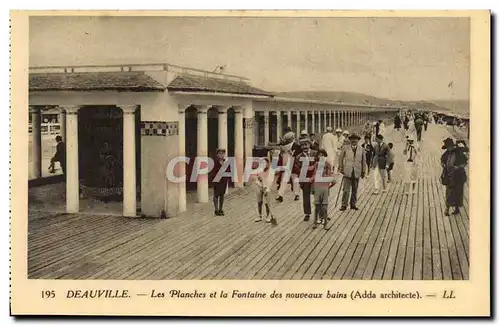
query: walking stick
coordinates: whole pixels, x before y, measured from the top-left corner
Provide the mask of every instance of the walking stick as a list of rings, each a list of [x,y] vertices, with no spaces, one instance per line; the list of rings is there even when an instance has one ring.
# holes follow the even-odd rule
[[[339,186],[339,190],[337,196],[334,208],[336,208],[337,207],[338,201],[342,187],[344,178],[342,176],[342,178],[341,182]]]

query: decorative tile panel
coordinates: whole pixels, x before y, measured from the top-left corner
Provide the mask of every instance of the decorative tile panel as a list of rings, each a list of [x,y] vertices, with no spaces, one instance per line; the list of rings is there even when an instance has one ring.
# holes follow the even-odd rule
[[[255,121],[254,118],[246,118],[245,121],[244,128],[247,129],[252,129]]]
[[[172,121],[168,122],[162,121],[141,121],[141,135],[146,136],[169,136],[178,135],[178,121]]]

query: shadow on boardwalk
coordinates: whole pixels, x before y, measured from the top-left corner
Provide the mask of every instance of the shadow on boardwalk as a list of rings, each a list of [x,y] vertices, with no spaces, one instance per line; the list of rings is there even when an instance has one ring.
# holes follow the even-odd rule
[[[360,183],[359,196],[359,211],[340,211],[334,207],[339,185],[332,188],[328,215],[332,217],[330,230],[312,229],[312,222],[304,222],[300,201],[294,202],[292,193],[288,193],[283,203],[273,203],[273,210],[280,223],[274,227],[263,222],[255,223],[256,205],[250,189],[246,188],[229,196],[225,206],[226,217],[214,217],[211,204],[196,204],[180,216],[166,220],[131,219],[115,216],[94,216],[75,214],[46,214],[30,220],[28,242],[28,278],[60,279],[305,279],[427,279],[469,279],[469,241],[468,190],[466,185],[465,206],[457,216],[444,217],[444,189],[439,180],[440,170],[441,140],[450,135],[444,126],[430,125],[424,136],[417,195],[408,196],[403,193],[402,175],[403,165],[403,136],[391,131],[387,138],[395,144],[396,160],[394,179],[385,194],[373,195],[371,174]]]

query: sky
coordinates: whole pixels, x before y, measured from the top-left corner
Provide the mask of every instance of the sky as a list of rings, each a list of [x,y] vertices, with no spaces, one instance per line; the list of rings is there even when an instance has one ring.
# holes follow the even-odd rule
[[[30,17],[30,66],[98,64],[166,63],[213,71],[218,65],[226,65],[225,73],[249,78],[254,86],[273,92],[290,91],[343,91],[363,93],[379,97],[401,100],[432,100],[469,99],[469,22],[467,18],[279,18],[196,17]],[[454,87],[448,87],[452,80]]]

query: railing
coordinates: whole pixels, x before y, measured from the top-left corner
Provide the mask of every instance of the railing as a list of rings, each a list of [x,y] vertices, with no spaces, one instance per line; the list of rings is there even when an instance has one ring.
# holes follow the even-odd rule
[[[210,77],[214,78],[245,82],[249,82],[249,79],[244,77],[226,74],[218,73],[200,69],[186,67],[165,63],[155,63],[153,64],[124,64],[102,65],[92,65],[70,66],[55,66],[33,67],[29,67],[29,73],[70,73],[93,72],[120,72],[127,71],[125,72],[136,71],[165,71],[180,74],[186,74],[202,76],[206,78]]]
[[[41,123],[41,135],[44,136],[58,135],[60,132],[60,124],[58,123]],[[28,131],[30,135],[32,132],[32,124],[30,123],[28,127],[29,130]]]

